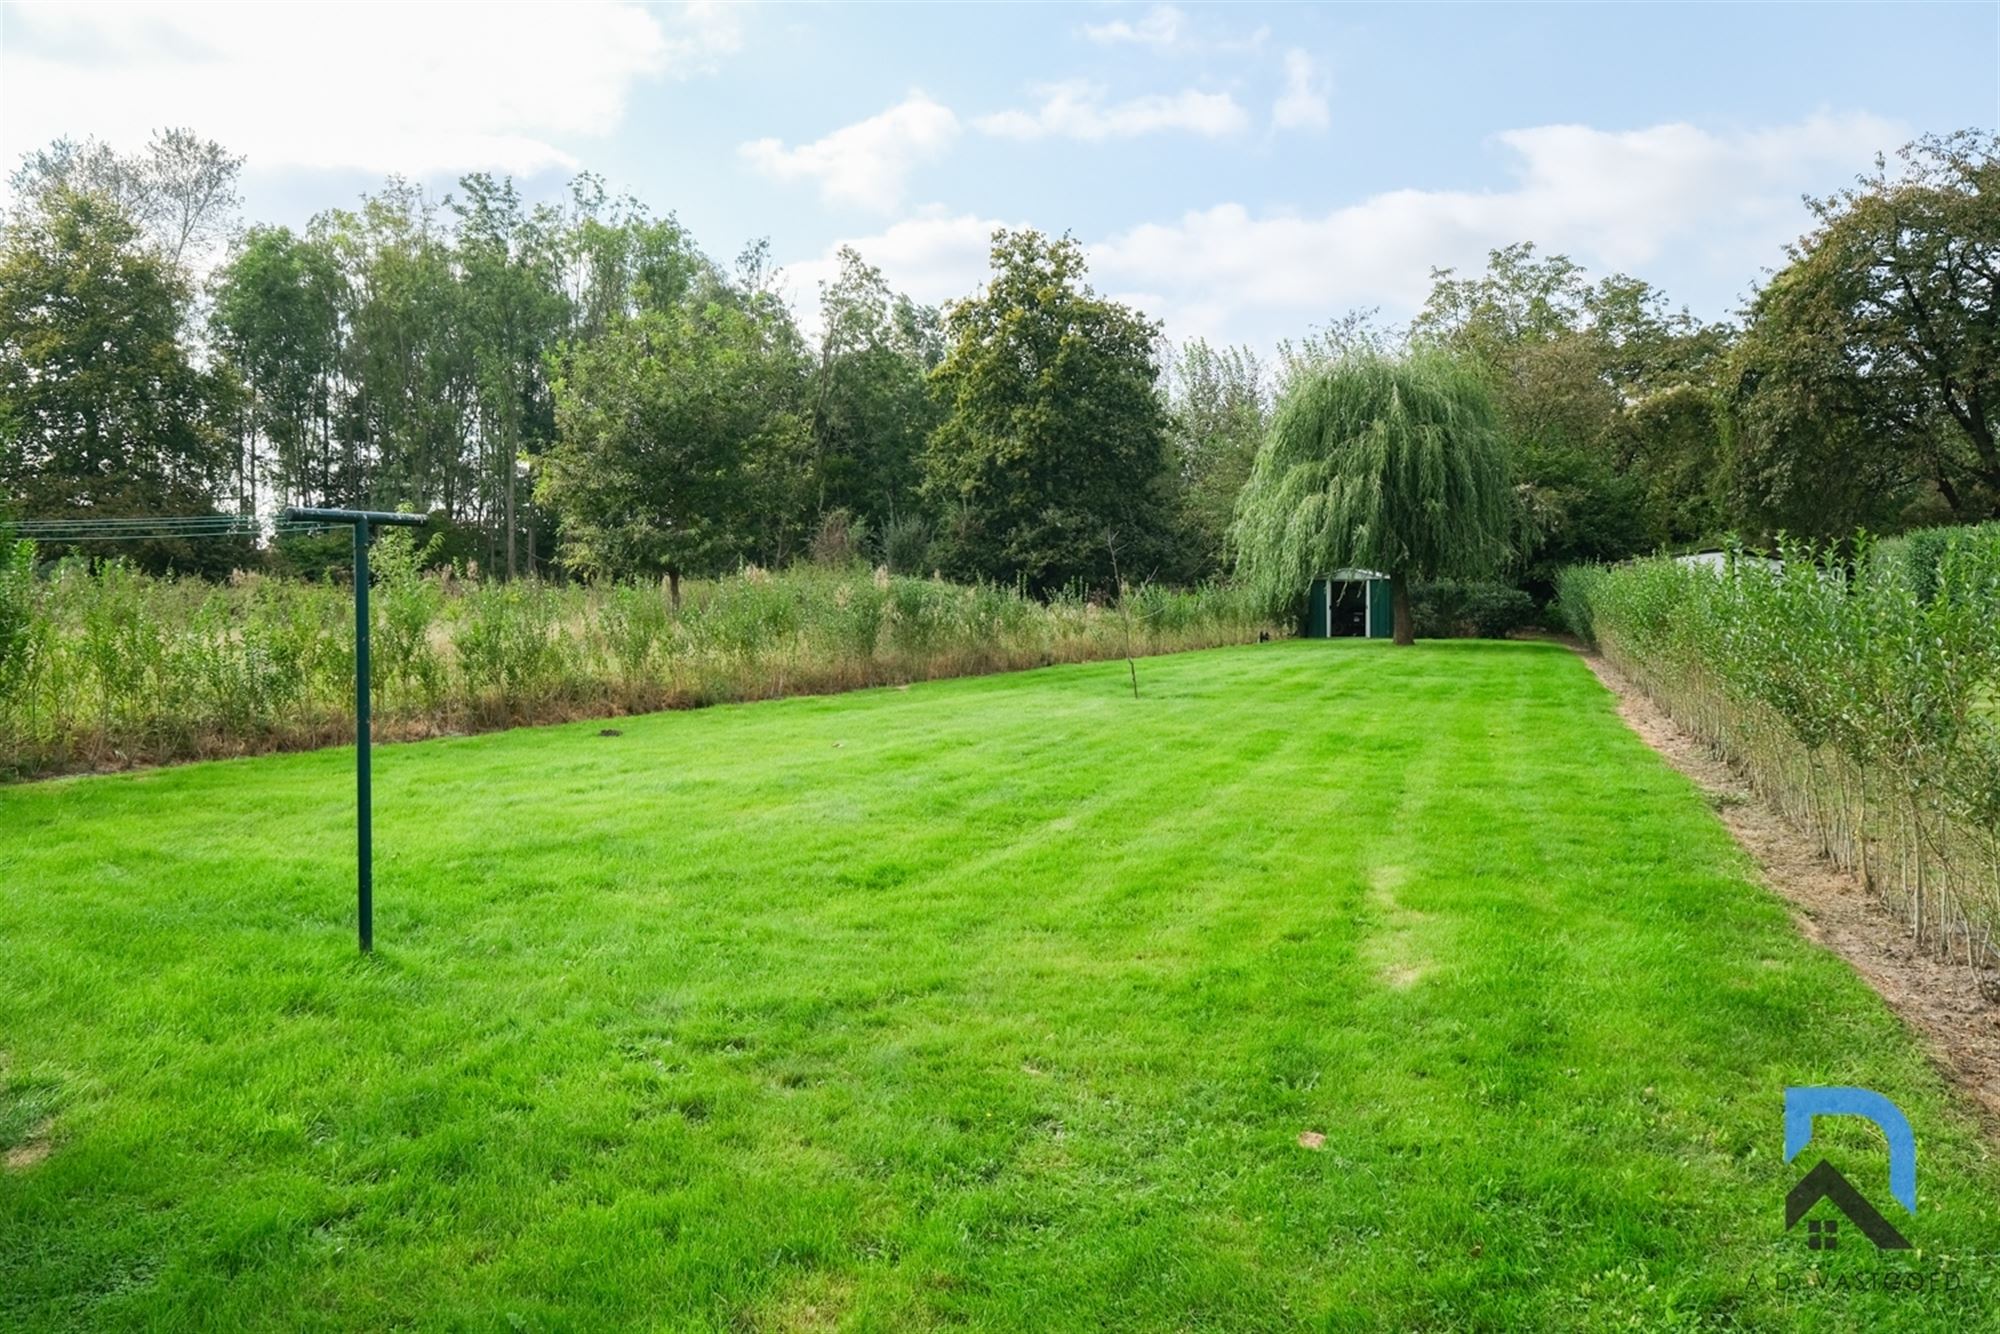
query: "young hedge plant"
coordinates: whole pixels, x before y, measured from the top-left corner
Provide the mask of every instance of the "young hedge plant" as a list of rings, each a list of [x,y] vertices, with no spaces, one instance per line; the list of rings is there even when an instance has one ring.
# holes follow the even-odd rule
[[[1273,611],[1293,605],[1313,579],[1350,566],[1381,571],[1391,579],[1396,644],[1415,642],[1409,592],[1412,581],[1488,577],[1507,559],[1511,518],[1505,448],[1490,397],[1475,368],[1439,350],[1419,350],[1400,357],[1358,352],[1298,378],[1281,403],[1240,498],[1233,534],[1240,576]]]

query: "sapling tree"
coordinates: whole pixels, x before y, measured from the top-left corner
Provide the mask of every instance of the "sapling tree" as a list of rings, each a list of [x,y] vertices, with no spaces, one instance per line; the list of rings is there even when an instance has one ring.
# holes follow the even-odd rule
[[[1474,368],[1442,351],[1421,350],[1399,358],[1364,350],[1300,375],[1287,391],[1246,483],[1233,532],[1240,575],[1273,610],[1294,604],[1313,579],[1350,566],[1381,571],[1391,579],[1396,644],[1415,642],[1408,590],[1413,580],[1489,577],[1508,556],[1510,516],[1506,452],[1490,397]]]
[[[1133,624],[1131,607],[1130,590],[1124,582],[1118,564],[1120,542],[1116,529],[1106,529],[1105,544],[1109,556],[1113,582],[1124,638],[1124,651],[1131,679],[1131,686],[1135,701],[1139,696],[1139,687],[1133,650]]]

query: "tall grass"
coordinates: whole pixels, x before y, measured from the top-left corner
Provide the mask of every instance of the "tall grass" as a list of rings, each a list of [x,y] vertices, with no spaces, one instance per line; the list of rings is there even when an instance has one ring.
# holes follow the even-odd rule
[[[1919,942],[1982,967],[2000,963],[2000,530],[1989,527],[1921,542],[1922,557],[1863,549],[1844,563],[1808,545],[1789,545],[1778,568],[1738,557],[1721,573],[1660,561],[1565,571],[1558,597],[1568,622],[1689,729],[1735,763],[1841,864],[1854,870],[1902,916]]]
[[[677,609],[662,586],[476,582],[426,571],[401,534],[386,535],[375,553],[371,638],[373,713],[378,737],[403,739],[520,724],[853,688],[1124,656],[1126,631],[1118,616],[1071,594],[1043,603],[999,587],[958,585],[867,570],[808,567],[687,584]],[[19,777],[67,770],[315,746],[351,736],[353,651],[351,588],[248,575],[226,585],[144,576],[123,565],[66,563],[33,578],[23,548],[10,548],[0,558],[0,775]],[[1137,652],[1154,653],[1243,642],[1274,628],[1241,591],[1219,586],[1184,592],[1145,588],[1130,593]]]

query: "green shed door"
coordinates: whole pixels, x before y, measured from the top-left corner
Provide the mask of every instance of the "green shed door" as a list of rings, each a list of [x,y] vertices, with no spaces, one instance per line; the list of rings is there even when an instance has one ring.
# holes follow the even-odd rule
[[[1368,638],[1393,638],[1393,611],[1391,585],[1388,579],[1379,578],[1368,580]]]
[[[1311,582],[1308,592],[1302,628],[1303,636],[1309,638],[1324,638],[1329,636],[1328,606],[1329,590],[1327,580],[1317,579]]]

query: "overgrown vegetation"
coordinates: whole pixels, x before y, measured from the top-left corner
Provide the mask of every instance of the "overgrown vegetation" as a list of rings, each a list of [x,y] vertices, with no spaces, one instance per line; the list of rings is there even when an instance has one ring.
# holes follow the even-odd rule
[[[1807,542],[1786,543],[1779,563],[1737,555],[1721,572],[1656,559],[1616,568],[1575,568],[1561,578],[1561,605],[1570,626],[1652,694],[1677,720],[1736,761],[1842,864],[1853,869],[1903,913],[1914,935],[1944,954],[1981,964],[2000,964],[2000,609],[2000,528],[1989,526],[1921,534],[1887,550],[1862,544],[1849,562]]]
[[[1224,587],[1127,589],[1128,615],[1108,612],[1072,589],[1038,599],[991,585],[957,585],[852,566],[835,570],[803,564],[778,575],[759,571],[686,585],[678,601],[664,584],[485,583],[422,568],[421,552],[401,533],[377,541],[372,636],[375,723],[381,736],[404,738],[538,721],[815,692],[1254,640],[1270,626],[1243,594]],[[121,563],[64,562],[41,580],[30,577],[26,543],[0,565],[0,771],[15,776],[74,767],[197,757],[322,743],[352,734],[352,592],[346,585],[246,576],[225,584],[147,575]]]
[[[1116,527],[1139,577],[1190,585],[1223,573],[1219,537],[1245,460],[1206,436],[1222,419],[1192,411],[1170,447],[1156,323],[1089,288],[1081,245],[1026,230],[995,233],[985,288],[941,309],[912,303],[851,249],[819,292],[818,338],[809,340],[761,243],[721,264],[678,223],[581,176],[561,203],[526,204],[511,182],[473,173],[443,198],[396,180],[353,210],[326,210],[303,231],[253,225],[221,256],[204,293],[157,200],[186,184],[95,144],[57,144],[23,164],[0,239],[0,517],[35,519],[275,510],[288,503],[422,510],[456,555],[501,578],[538,572],[676,581],[795,561],[834,514],[898,539],[896,550],[956,579],[1056,591],[1078,580],[1109,590],[1101,534]],[[143,569],[222,574],[270,562],[252,550],[153,538],[123,548]],[[233,210],[236,160],[208,144],[205,229]],[[1261,426],[1261,387],[1247,406]]]
[[[1416,635],[1421,638],[1506,638],[1510,633],[1536,625],[1541,618],[1535,603],[1525,591],[1497,581],[1442,580],[1415,585],[1411,593],[1411,606]]]

